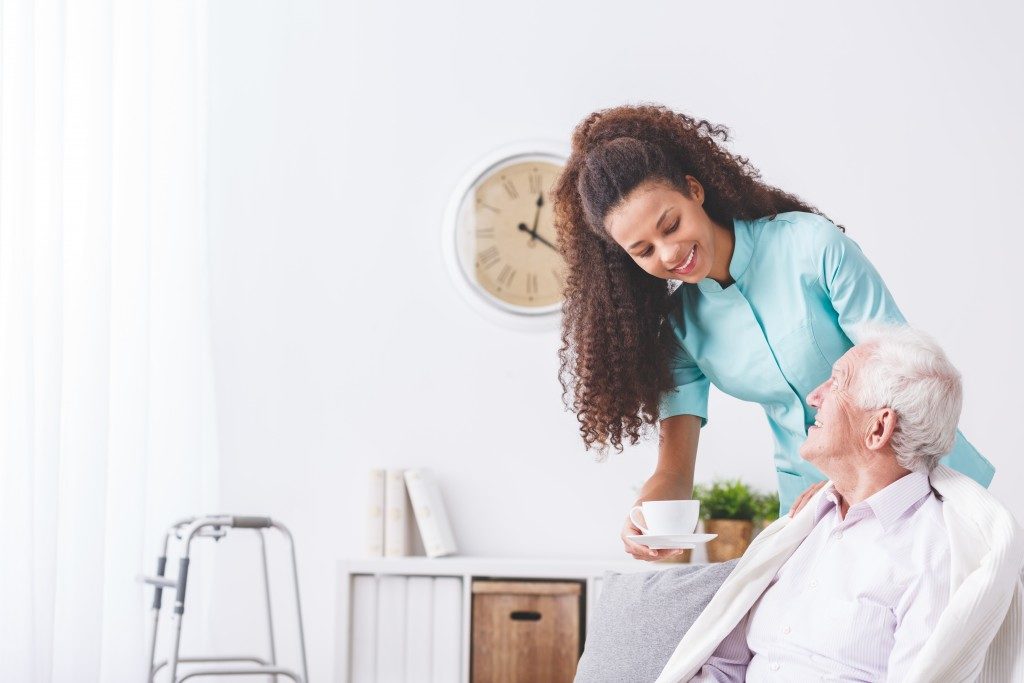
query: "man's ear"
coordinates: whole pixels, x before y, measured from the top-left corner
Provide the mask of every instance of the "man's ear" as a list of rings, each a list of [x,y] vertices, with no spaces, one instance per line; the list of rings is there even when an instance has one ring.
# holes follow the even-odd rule
[[[896,426],[897,417],[894,411],[888,408],[885,408],[876,412],[871,418],[868,427],[868,432],[866,440],[866,445],[868,449],[876,451],[881,449],[890,443]]]

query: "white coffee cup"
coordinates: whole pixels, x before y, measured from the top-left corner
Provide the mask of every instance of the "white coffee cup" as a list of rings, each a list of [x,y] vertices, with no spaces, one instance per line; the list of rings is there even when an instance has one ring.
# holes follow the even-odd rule
[[[692,534],[696,528],[699,515],[700,500],[667,500],[665,501],[646,501],[630,510],[629,516],[632,522],[647,535],[669,535]],[[646,528],[638,518],[637,512],[642,512],[643,519],[647,524]]]

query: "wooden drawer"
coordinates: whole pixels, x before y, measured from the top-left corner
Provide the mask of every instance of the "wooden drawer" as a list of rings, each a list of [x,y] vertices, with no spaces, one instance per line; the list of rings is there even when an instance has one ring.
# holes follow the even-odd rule
[[[472,585],[472,683],[572,683],[581,653],[582,586],[579,582],[506,581],[475,580]]]

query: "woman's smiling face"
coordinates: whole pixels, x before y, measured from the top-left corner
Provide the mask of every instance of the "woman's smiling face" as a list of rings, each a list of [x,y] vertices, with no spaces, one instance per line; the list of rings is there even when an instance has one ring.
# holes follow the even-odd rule
[[[644,271],[659,278],[696,283],[708,277],[716,261],[715,230],[719,229],[703,209],[703,189],[693,177],[686,176],[691,193],[688,197],[664,181],[649,181],[640,185],[607,214],[604,226],[609,234]]]

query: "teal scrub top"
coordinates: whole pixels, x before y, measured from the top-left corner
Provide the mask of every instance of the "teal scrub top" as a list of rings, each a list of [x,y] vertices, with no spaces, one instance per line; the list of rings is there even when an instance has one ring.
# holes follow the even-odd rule
[[[830,376],[832,364],[856,343],[856,325],[864,321],[906,323],[884,282],[857,245],[824,216],[794,211],[769,218],[734,221],[735,245],[729,269],[734,284],[724,289],[709,277],[696,284],[682,283],[673,294],[680,316],[672,316],[672,327],[679,344],[671,367],[676,388],[662,395],[660,419],[682,414],[699,416],[706,425],[709,384],[737,398],[762,404],[774,437],[774,456],[782,511],[788,511],[795,499],[811,484],[827,479],[817,468],[800,458],[798,451],[817,412],[805,403],[807,395]],[[995,470],[958,431],[954,449],[941,461],[987,487]]]

